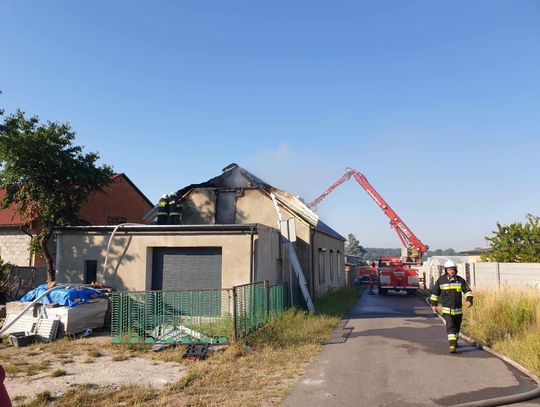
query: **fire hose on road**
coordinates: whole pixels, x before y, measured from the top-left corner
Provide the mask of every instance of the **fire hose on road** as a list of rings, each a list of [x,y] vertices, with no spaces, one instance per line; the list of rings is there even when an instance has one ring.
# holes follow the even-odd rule
[[[506,405],[534,399],[540,397],[540,378],[513,360],[501,354],[490,347],[471,337],[461,333],[458,335],[465,341],[474,346],[491,354],[519,371],[536,383],[537,387],[534,389],[524,393],[494,398],[455,405],[455,407],[486,407]],[[446,323],[439,313],[435,312],[433,313],[444,323]],[[427,297],[425,302],[430,306]]]

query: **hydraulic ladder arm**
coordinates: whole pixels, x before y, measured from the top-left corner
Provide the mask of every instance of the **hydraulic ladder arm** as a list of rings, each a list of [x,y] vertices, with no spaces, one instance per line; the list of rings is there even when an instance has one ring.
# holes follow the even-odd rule
[[[418,261],[430,247],[422,243],[405,223],[388,204],[369,182],[365,176],[356,169],[348,169],[348,171],[314,200],[306,205],[312,208],[322,201],[324,198],[340,185],[351,178],[354,178],[371,197],[389,218],[391,225],[396,232],[404,247],[409,251],[411,244],[418,252]]]

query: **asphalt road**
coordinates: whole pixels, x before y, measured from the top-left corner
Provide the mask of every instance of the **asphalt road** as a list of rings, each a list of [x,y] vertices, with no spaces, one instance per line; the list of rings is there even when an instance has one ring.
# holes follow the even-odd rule
[[[283,406],[401,406],[445,406],[525,392],[534,388],[534,382],[519,372],[498,359],[460,340],[461,352],[457,355],[449,354],[445,327],[420,297],[408,297],[400,294],[387,296],[369,295],[366,291],[342,321],[340,326],[309,367],[305,375],[300,378],[284,402]],[[536,400],[521,405],[526,406],[540,405]]]

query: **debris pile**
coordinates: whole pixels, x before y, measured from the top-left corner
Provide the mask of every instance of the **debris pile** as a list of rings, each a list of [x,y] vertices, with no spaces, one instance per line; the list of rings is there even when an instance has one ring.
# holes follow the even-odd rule
[[[49,287],[45,283],[29,292],[18,301],[13,301],[6,304],[6,318],[0,335],[5,336],[9,335],[9,342],[15,346],[25,346],[36,341],[51,342],[59,336],[72,335],[83,332],[89,332],[93,329],[103,327],[108,306],[108,300],[102,291],[88,287],[63,286]]]

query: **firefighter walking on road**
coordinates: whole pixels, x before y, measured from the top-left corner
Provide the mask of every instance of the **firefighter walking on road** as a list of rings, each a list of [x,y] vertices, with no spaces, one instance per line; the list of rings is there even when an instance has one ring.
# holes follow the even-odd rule
[[[473,294],[465,279],[457,275],[457,266],[452,260],[448,260],[444,264],[445,273],[435,282],[430,299],[433,311],[436,312],[437,305],[440,304],[442,308],[442,315],[445,321],[449,344],[450,353],[457,353],[457,342],[459,335],[463,315],[462,302],[462,295],[465,296],[465,307],[470,308],[473,303]]]

